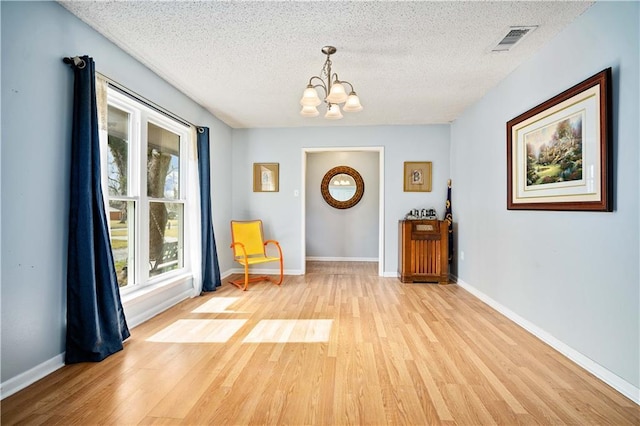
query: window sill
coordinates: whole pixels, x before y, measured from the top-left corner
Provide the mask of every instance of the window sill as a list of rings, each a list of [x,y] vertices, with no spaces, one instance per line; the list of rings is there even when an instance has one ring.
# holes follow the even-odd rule
[[[121,296],[123,308],[127,323],[130,329],[135,327],[141,324],[184,300],[194,296],[193,281],[192,273],[178,272],[176,274],[162,279],[162,281],[142,287],[138,289],[134,289]]]
[[[181,285],[188,281],[192,281],[193,278],[191,273],[186,272],[166,278],[159,282],[141,287],[127,292],[125,294],[121,294],[121,300],[124,306],[134,304],[155,296],[160,293]],[[193,284],[191,282],[191,288],[193,288]]]

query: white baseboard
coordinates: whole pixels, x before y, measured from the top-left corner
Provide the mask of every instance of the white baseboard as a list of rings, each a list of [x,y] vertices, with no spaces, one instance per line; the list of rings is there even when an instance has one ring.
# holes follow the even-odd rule
[[[378,262],[379,259],[377,257],[373,258],[365,257],[329,257],[311,256],[307,256],[306,259],[308,261],[323,261],[342,262],[340,261],[349,262]]]
[[[64,366],[64,360],[65,352],[56,356],[0,384],[0,399],[3,399],[14,394]]]
[[[559,352],[572,361],[604,382],[640,406],[640,389],[628,382],[609,370],[564,343],[529,321],[521,317],[471,285],[454,276],[457,285],[464,289],[485,303]]]
[[[383,273],[383,277],[392,278],[397,278],[399,277],[398,272],[394,271],[392,272],[386,271],[384,272]]]

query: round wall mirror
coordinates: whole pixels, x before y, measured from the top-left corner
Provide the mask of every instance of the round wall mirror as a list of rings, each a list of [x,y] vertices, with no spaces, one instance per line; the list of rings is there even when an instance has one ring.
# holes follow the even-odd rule
[[[342,209],[350,208],[357,204],[362,198],[364,191],[364,183],[360,174],[353,168],[346,166],[339,166],[333,168],[326,173],[321,184],[321,192],[324,199],[329,205],[335,208]]]

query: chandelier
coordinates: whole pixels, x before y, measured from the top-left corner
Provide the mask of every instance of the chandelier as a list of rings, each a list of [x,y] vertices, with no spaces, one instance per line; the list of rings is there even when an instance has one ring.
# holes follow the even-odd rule
[[[346,112],[357,112],[363,109],[359,99],[353,88],[352,84],[346,81],[339,79],[337,73],[332,74],[330,56],[338,50],[332,46],[324,46],[321,51],[327,56],[320,75],[311,77],[300,101],[302,108],[300,114],[305,117],[315,117],[319,115],[317,108],[322,102],[326,103],[327,107],[325,118],[330,119],[339,119],[343,118],[340,108],[340,104],[344,104],[342,110]],[[321,100],[316,89],[318,87],[322,88],[324,92],[324,99]],[[344,84],[349,86],[350,90],[348,96]]]

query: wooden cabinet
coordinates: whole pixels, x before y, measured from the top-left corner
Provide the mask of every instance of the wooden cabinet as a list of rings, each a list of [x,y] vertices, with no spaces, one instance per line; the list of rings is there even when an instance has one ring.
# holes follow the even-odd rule
[[[400,220],[399,225],[399,241],[398,245],[399,251],[398,272],[400,280],[404,283],[419,282],[437,282],[441,284],[447,284],[449,280],[448,255],[448,229],[446,221],[430,220]]]

